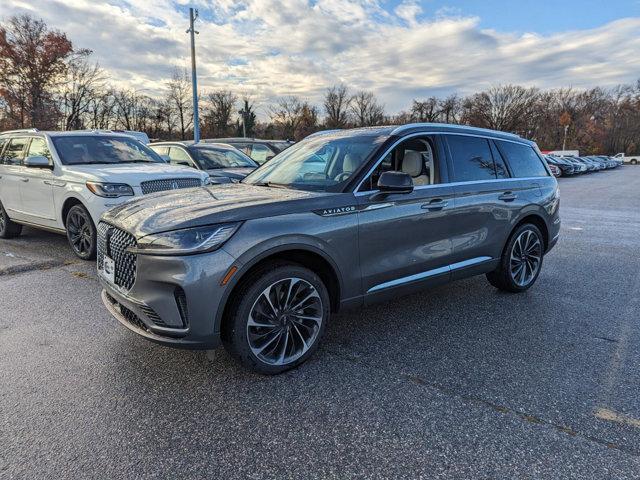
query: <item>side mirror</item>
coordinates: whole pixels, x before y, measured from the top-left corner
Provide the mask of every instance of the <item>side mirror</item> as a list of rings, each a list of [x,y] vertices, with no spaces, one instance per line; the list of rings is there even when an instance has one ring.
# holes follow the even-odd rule
[[[44,156],[30,156],[25,159],[24,163],[26,167],[35,168],[52,168],[48,158]]]
[[[412,177],[408,173],[393,171],[388,171],[381,174],[378,181],[377,186],[381,193],[391,194],[389,193],[406,194],[411,193],[414,188]]]
[[[269,161],[275,157],[275,155],[271,154],[272,155],[267,155],[265,159],[265,162]]]

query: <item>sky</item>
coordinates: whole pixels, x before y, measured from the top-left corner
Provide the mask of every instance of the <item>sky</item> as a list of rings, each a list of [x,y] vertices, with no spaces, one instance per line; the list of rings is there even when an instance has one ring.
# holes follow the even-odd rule
[[[111,75],[112,84],[158,95],[175,68],[189,68],[188,7],[197,7],[201,15],[196,24],[199,92],[223,88],[248,97],[264,108],[281,97],[295,94],[319,106],[327,86],[343,82],[353,90],[372,90],[392,114],[408,108],[413,98],[472,93],[496,84],[513,83],[542,88],[571,87],[580,89],[595,86],[611,87],[640,80],[640,0],[533,0],[278,0],[1,0],[0,21],[14,14],[27,13],[45,20],[50,26],[66,32],[76,47],[93,49],[95,59]]]

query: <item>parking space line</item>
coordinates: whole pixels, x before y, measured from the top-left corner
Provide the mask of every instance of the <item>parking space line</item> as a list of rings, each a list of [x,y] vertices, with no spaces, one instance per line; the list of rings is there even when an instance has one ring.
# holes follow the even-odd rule
[[[618,413],[612,410],[605,408],[598,408],[594,414],[596,418],[607,421],[630,426],[640,428],[640,419],[637,419],[628,415]]]

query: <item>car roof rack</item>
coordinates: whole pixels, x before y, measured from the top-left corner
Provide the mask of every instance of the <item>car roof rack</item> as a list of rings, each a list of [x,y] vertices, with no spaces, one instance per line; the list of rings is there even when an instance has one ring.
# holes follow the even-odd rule
[[[521,139],[520,135],[514,133],[494,130],[463,125],[436,123],[411,123],[396,127],[391,133],[391,135],[397,135],[409,130],[417,128],[441,128],[449,130],[456,130],[489,134],[500,135]]]
[[[18,129],[1,132],[0,135],[12,134],[21,133],[36,133],[40,131],[36,128],[28,128],[26,129]]]

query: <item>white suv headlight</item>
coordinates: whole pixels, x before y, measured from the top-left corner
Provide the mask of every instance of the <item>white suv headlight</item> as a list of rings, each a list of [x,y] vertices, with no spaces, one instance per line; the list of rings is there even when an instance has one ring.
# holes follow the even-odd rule
[[[93,193],[98,196],[108,198],[115,198],[125,196],[134,196],[134,192],[132,187],[126,184],[114,183],[86,182],[87,188]]]
[[[229,224],[221,224],[202,227],[191,228],[149,235],[140,239],[136,248],[129,250],[133,253],[152,255],[185,255],[208,252],[215,250],[230,238],[237,230],[241,223],[231,223]]]

